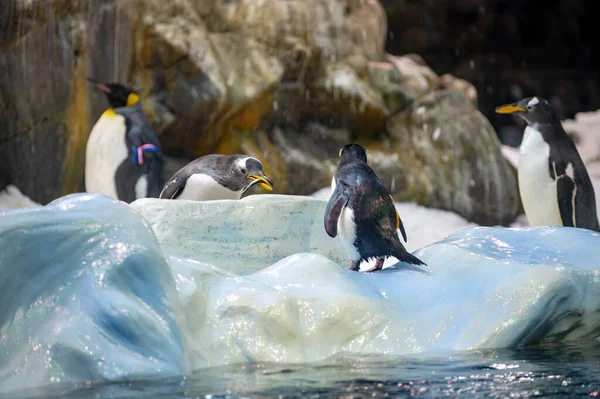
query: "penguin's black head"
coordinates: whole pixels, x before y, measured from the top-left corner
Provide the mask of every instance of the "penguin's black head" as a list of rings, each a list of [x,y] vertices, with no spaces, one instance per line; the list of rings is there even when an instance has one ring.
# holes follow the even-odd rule
[[[545,99],[538,97],[527,97],[515,103],[500,106],[496,108],[496,112],[500,114],[510,114],[514,113],[526,121],[530,125],[537,123],[554,123],[558,120],[550,103]]]
[[[127,106],[132,106],[140,102],[140,96],[132,89],[117,83],[102,83],[90,78],[87,79],[96,86],[95,87],[106,94],[109,103],[112,108],[119,108]]]
[[[354,161],[358,160],[367,163],[367,152],[365,148],[357,144],[346,144],[341,150],[340,148],[339,157],[341,158],[340,162],[347,161]]]

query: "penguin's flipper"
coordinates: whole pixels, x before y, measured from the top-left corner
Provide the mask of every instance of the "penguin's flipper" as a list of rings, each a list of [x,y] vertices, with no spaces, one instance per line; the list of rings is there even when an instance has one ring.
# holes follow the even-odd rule
[[[563,226],[570,227],[576,227],[575,213],[575,200],[577,192],[577,186],[575,181],[570,176],[564,175],[557,178],[557,191],[558,203],[561,219],[563,223]]]
[[[394,207],[396,219],[396,230],[400,229],[403,238],[406,243],[407,241],[407,237],[404,226],[398,213],[395,207],[395,204],[392,195],[388,195],[392,201],[392,206]]]
[[[325,229],[327,233],[330,237],[337,237],[337,226],[339,217],[343,208],[347,203],[349,198],[345,185],[341,184],[337,184],[335,189],[332,194],[329,200],[325,213],[324,223]]]
[[[186,180],[181,177],[176,175],[170,179],[160,193],[159,198],[162,199],[176,199],[183,191],[185,187]]]
[[[563,226],[570,227],[576,227],[576,205],[575,203],[577,191],[577,183],[574,178],[573,167],[571,163],[568,163],[559,158],[560,159],[549,159],[549,168],[550,176],[556,181],[557,199],[560,215]]]
[[[139,172],[136,167],[126,160],[120,164],[115,173],[115,179],[117,195],[118,199],[127,203],[131,203],[137,199],[136,196],[135,184],[139,177]]]

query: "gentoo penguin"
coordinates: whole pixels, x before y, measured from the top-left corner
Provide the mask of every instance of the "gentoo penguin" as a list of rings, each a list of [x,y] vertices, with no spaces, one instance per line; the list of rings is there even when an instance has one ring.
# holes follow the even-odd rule
[[[524,119],[527,123],[519,152],[518,179],[521,198],[528,221],[533,226],[565,226],[585,228],[600,231],[596,210],[596,204],[594,190],[586,169],[574,143],[565,131],[548,101],[538,97],[528,97],[513,104],[503,105],[496,108],[496,112],[502,114],[510,114],[514,113]]]
[[[91,79],[87,79],[108,97],[109,107],[101,116],[93,127],[87,142],[85,172],[85,184],[87,192],[106,195],[129,203],[139,198],[150,197],[158,197],[163,186],[163,160],[158,141],[149,122],[140,105],[140,97],[133,89],[114,83],[101,83]]]
[[[241,154],[235,155],[210,154],[199,158],[189,163],[174,174],[169,180],[160,194],[160,198],[167,199],[181,199],[202,201],[226,199],[240,199],[245,192],[256,184],[269,191],[273,191],[273,184],[270,179],[265,176],[262,163],[256,158]]]
[[[325,213],[324,223],[326,232],[331,237],[335,237],[339,233],[342,242],[351,260],[350,270],[359,270],[361,261],[367,261],[372,258],[376,258],[376,264],[370,271],[382,269],[384,259],[392,256],[401,261],[417,265],[426,265],[422,261],[406,251],[399,239],[398,232],[399,228],[405,243],[408,239],[402,222],[397,212],[391,197],[373,170],[368,166],[366,151],[362,146],[355,144],[348,144],[340,150],[340,163],[332,181],[333,192],[329,200]]]

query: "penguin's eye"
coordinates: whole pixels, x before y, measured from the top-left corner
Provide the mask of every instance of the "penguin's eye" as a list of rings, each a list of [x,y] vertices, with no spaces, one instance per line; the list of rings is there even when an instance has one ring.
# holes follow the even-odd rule
[[[244,168],[242,168],[241,171],[242,174],[246,174],[247,170]]]

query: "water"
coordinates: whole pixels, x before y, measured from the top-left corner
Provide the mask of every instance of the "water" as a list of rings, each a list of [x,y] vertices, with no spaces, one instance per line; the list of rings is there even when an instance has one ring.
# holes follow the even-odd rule
[[[403,357],[339,357],[322,363],[305,365],[260,364],[246,364],[200,370],[191,377],[183,379],[125,382],[106,384],[58,385],[48,389],[32,389],[7,396],[13,398],[204,398],[323,398],[327,397],[358,398],[404,397],[415,396],[426,398],[455,397],[510,397],[514,398],[535,397],[600,397],[600,343],[565,343],[516,349],[455,352],[436,357],[419,356]]]

